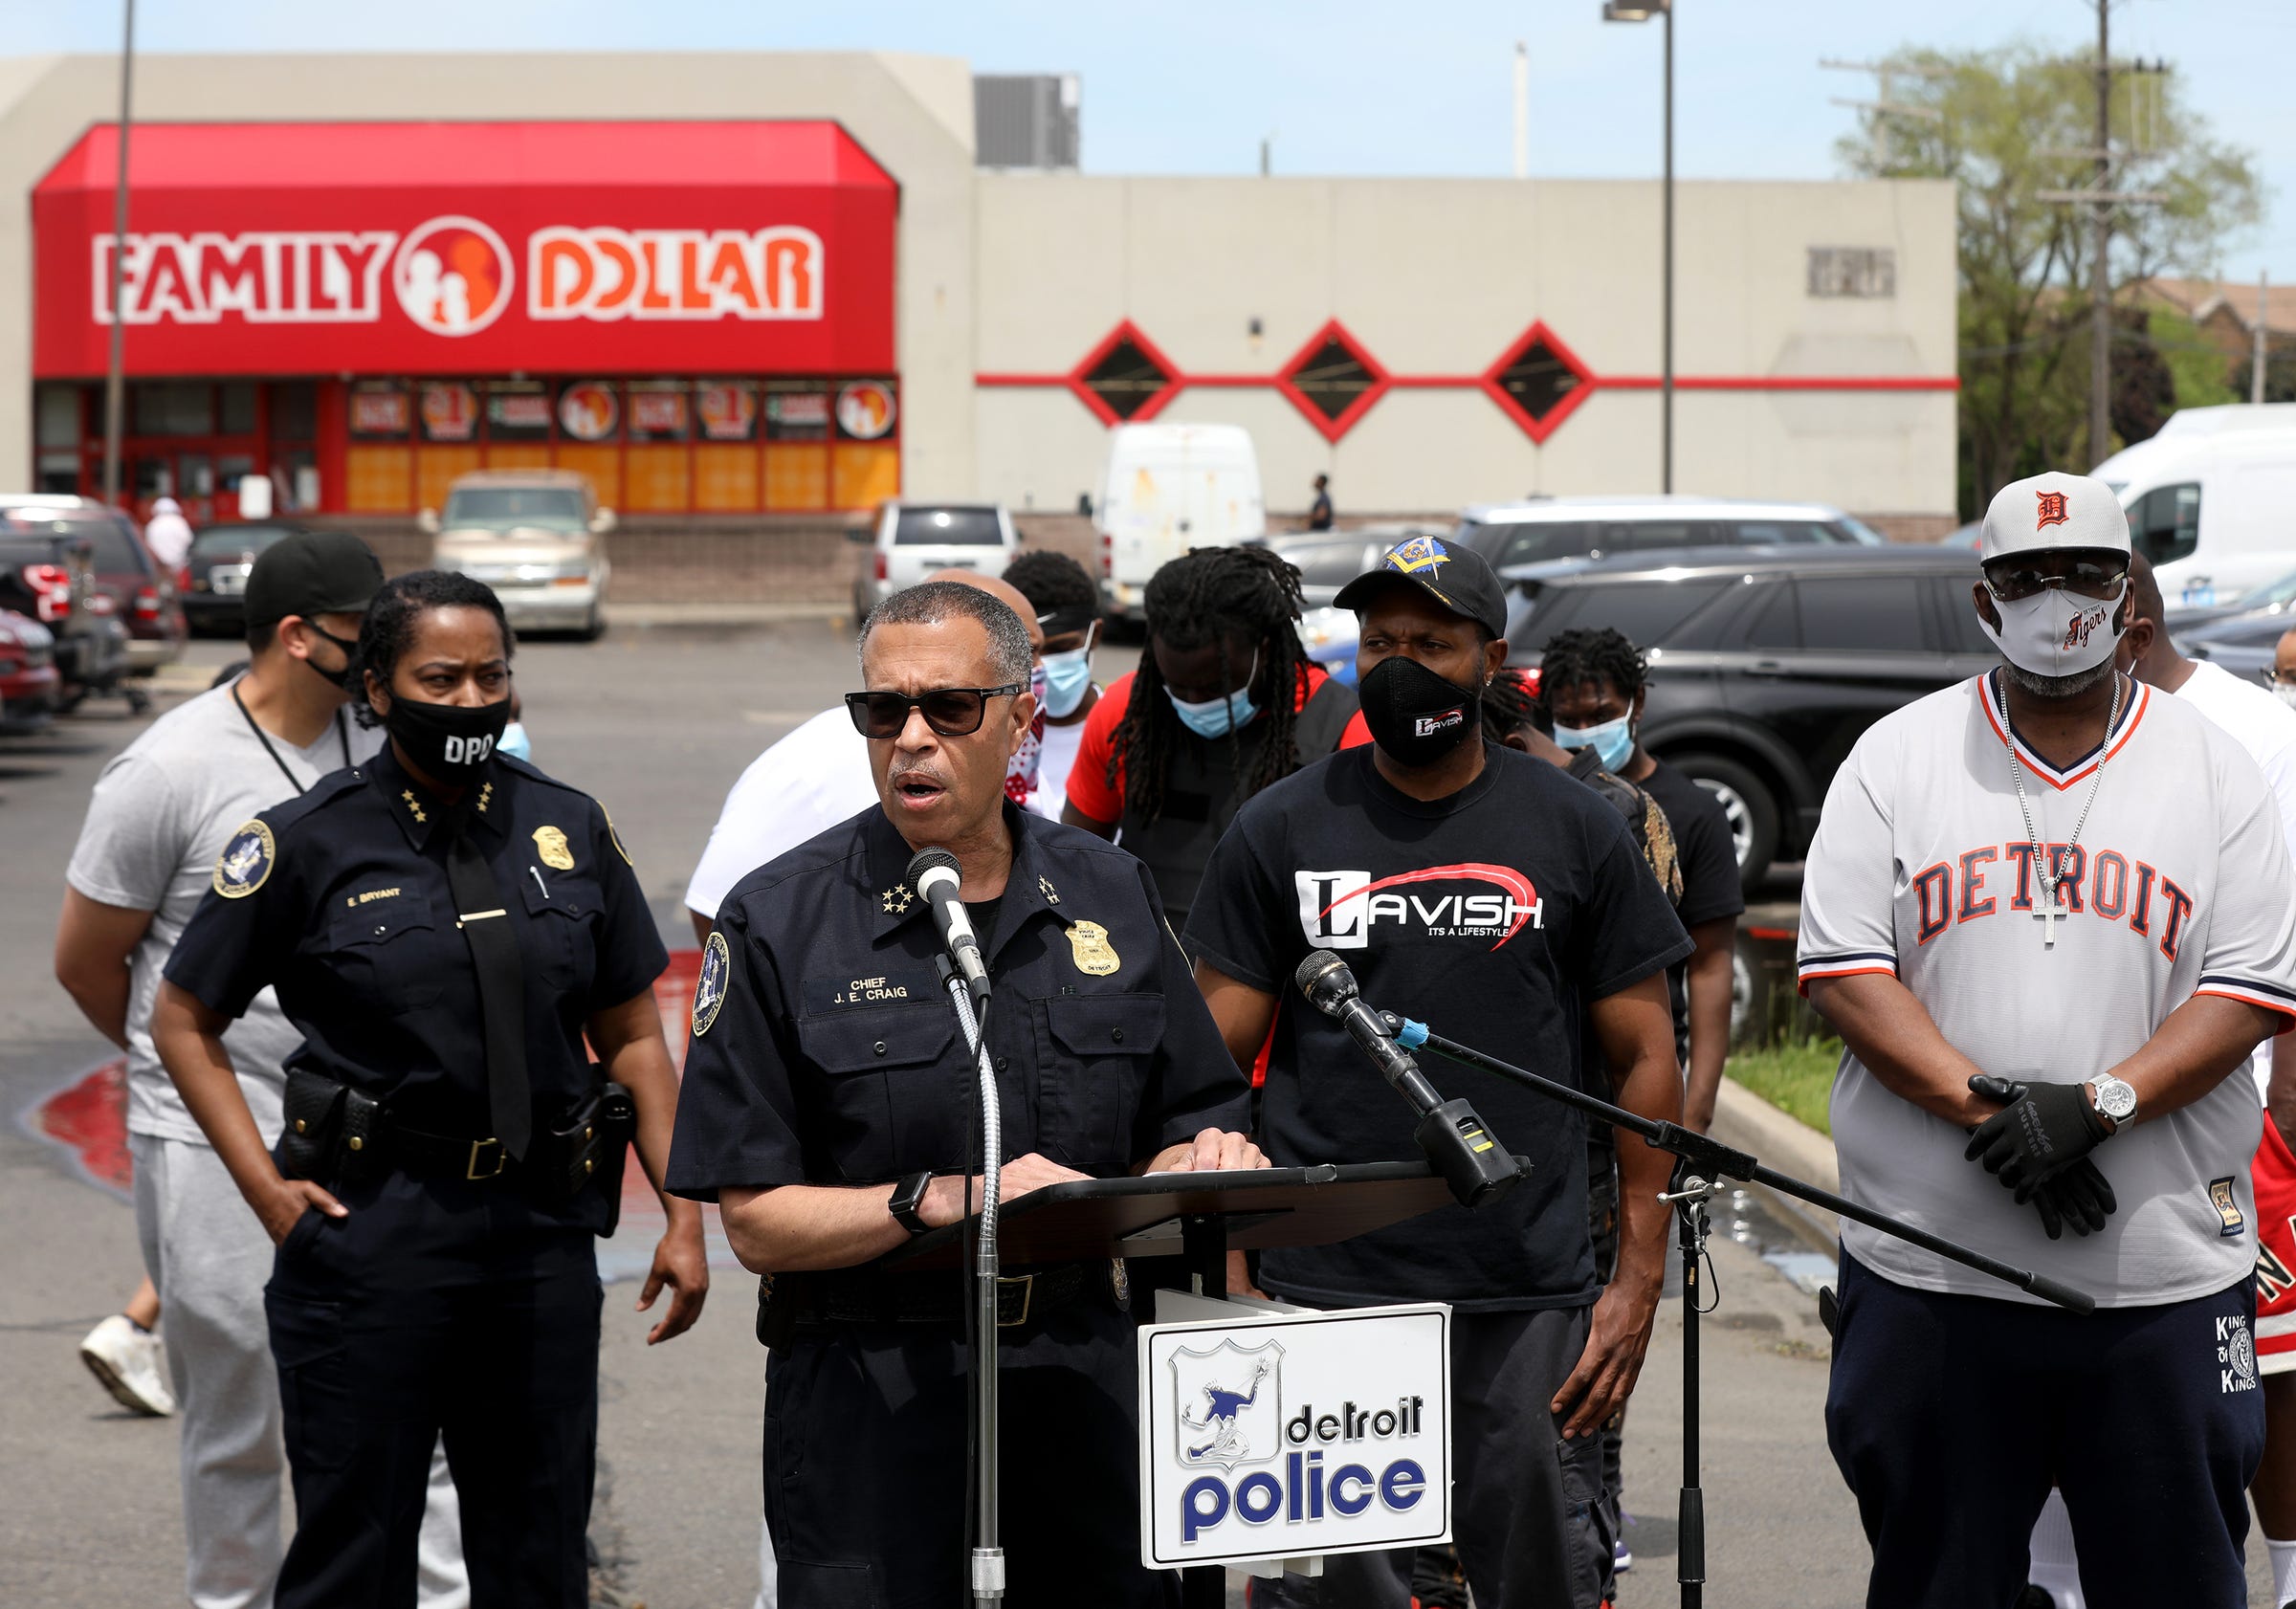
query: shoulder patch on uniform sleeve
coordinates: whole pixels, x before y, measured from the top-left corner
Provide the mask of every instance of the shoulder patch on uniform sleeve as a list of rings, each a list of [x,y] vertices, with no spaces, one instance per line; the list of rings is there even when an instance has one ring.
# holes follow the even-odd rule
[[[691,1032],[695,1039],[703,1036],[714,1023],[723,1002],[730,980],[730,951],[722,933],[713,930],[705,945],[692,1005]]]
[[[276,846],[270,827],[259,819],[249,821],[235,830],[219,856],[212,876],[212,886],[216,893],[228,899],[243,898],[257,892],[265,883],[276,860]]]

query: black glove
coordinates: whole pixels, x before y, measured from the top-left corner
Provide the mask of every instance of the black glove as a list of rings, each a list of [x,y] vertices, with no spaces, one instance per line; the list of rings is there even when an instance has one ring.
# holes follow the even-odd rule
[[[2072,1166],[2111,1134],[2103,1117],[2092,1109],[2086,1085],[2039,1083],[2021,1085],[1980,1074],[1969,1081],[1973,1092],[2002,1099],[2007,1090],[2018,1091],[2007,1106],[1977,1127],[1965,1150],[1965,1158],[1978,1161],[2004,1185],[2018,1192],[2020,1202],[2030,1198],[2031,1189]]]
[[[2060,1239],[2064,1228],[2083,1237],[2102,1229],[2108,1217],[2118,1207],[2110,1186],[2092,1157],[2083,1157],[2070,1167],[2036,1185],[2020,1188],[2016,1198],[2021,1202],[2029,1199],[2039,1213],[2045,1232],[2051,1240]]]

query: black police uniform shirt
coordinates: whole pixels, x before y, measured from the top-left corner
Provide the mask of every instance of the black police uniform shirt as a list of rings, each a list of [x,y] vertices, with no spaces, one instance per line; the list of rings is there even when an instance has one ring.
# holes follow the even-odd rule
[[[721,1188],[885,1182],[917,1171],[962,1172],[973,1108],[960,1025],[934,964],[942,948],[932,916],[906,879],[912,849],[874,806],[747,875],[727,897],[704,953],[667,1179],[673,1192],[711,1201]],[[1034,1152],[1091,1176],[1113,1177],[1206,1127],[1242,1131],[1247,1124],[1247,1087],[1218,1034],[1142,865],[1095,836],[1005,805],[1015,856],[984,951],[994,989],[986,1019],[987,1047],[1000,1091],[1006,1158]]]
[[[1261,1144],[1277,1166],[1418,1158],[1414,1113],[1336,1021],[1305,1005],[1291,980],[1308,952],[1328,948],[1349,963],[1368,1004],[1424,1021],[1447,1038],[1565,1082],[1576,1081],[1584,1006],[1661,971],[1689,953],[1690,943],[1612,804],[1553,766],[1488,743],[1484,771],[1461,792],[1435,802],[1415,801],[1378,777],[1371,748],[1343,751],[1271,786],[1247,804],[1213,855],[1185,933],[1189,950],[1220,972],[1278,996],[1280,1008],[1263,1097]],[[1468,1311],[1583,1306],[1600,1289],[1587,1231],[1583,1119],[1516,1084],[1422,1052],[1420,1064],[1445,1096],[1468,1098],[1503,1146],[1531,1159],[1532,1176],[1480,1212],[1451,1205],[1340,1245],[1264,1252],[1260,1282],[1272,1292],[1333,1307],[1407,1298],[1446,1300]]]
[[[166,969],[166,978],[225,1016],[237,1017],[267,984],[304,1042],[285,1064],[338,1080],[383,1101],[393,1118],[429,1133],[477,1138],[493,1134],[477,978],[448,879],[449,811],[406,772],[387,746],[363,766],[334,773],[238,829],[219,859],[211,891],[192,916]],[[497,756],[462,806],[516,931],[524,969],[526,1062],[540,1130],[591,1090],[595,1078],[582,1034],[587,1017],[649,990],[668,960],[635,872],[600,804],[519,760]],[[592,1191],[566,1211],[585,1217]]]

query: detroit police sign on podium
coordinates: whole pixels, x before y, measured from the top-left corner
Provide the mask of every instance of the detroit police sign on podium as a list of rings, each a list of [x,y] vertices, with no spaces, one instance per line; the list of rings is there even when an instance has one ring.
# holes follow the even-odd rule
[[[1448,1310],[1439,1304],[1159,1325],[1141,1332],[1142,1560],[1161,1568],[1355,1552],[1449,1539]]]

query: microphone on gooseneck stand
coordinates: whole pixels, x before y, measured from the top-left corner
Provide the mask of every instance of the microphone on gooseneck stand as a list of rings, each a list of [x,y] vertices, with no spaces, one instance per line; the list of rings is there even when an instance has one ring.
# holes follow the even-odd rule
[[[907,880],[931,912],[944,946],[960,972],[975,1002],[983,1003],[990,995],[990,983],[978,938],[960,895],[960,879],[958,858],[945,848],[934,847],[917,851],[907,867]]]
[[[1414,1139],[1445,1179],[1459,1203],[1474,1208],[1497,1198],[1519,1180],[1522,1170],[1516,1159],[1500,1146],[1466,1099],[1444,1101],[1381,1018],[1361,1001],[1357,981],[1344,960],[1329,950],[1312,952],[1295,971],[1294,981],[1313,1006],[1338,1021],[1421,1116]]]

